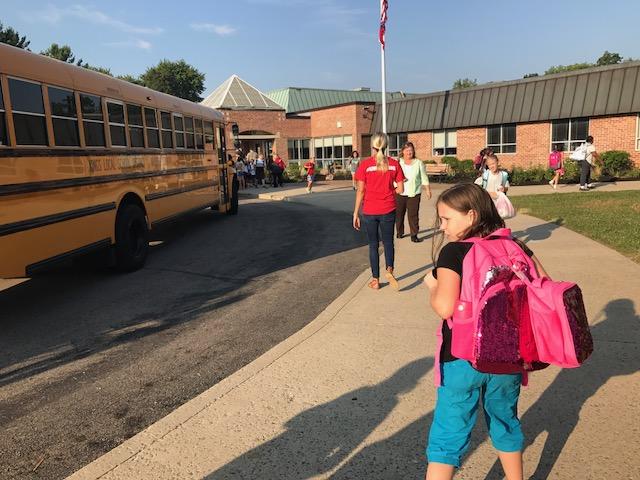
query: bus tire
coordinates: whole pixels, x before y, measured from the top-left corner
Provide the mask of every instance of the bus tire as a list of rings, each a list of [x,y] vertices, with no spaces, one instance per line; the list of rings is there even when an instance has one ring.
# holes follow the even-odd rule
[[[144,266],[148,252],[149,233],[144,211],[141,207],[133,203],[129,203],[122,206],[119,210],[116,218],[115,231],[115,268],[120,271],[127,272],[138,270]]]

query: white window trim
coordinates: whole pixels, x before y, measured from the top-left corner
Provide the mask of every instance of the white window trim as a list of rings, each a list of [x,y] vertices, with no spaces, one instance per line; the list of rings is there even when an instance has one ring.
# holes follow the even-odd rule
[[[312,148],[315,153],[315,145],[313,145],[313,139],[309,138],[290,138],[286,140],[289,142],[294,142],[294,148],[297,152],[298,155],[297,158],[291,158],[288,160],[298,162],[305,160],[309,160],[312,158],[311,154]],[[309,141],[309,158],[304,159],[303,154],[303,141]],[[289,149],[289,145],[287,143],[287,149]]]
[[[514,123],[516,131],[516,143],[503,143],[503,131],[505,125],[511,125],[511,123],[506,124],[500,124],[488,126],[486,128],[486,140],[485,144],[487,148],[491,148],[493,146],[500,146],[500,152],[494,152],[501,155],[517,155],[517,140],[518,136],[517,132],[518,124]],[[498,126],[500,127],[500,144],[488,144],[488,134],[489,128]],[[502,152],[503,146],[509,146],[514,145],[516,152]]]
[[[432,149],[432,156],[442,157],[450,155],[457,155],[457,129],[455,128],[453,129],[441,129],[432,131],[432,143],[431,141]],[[445,143],[444,147],[444,151],[442,155],[436,154],[435,149],[436,149],[435,144],[435,134],[443,131],[444,135]],[[456,147],[449,147],[447,143],[448,136],[447,135],[448,132],[456,132]],[[452,154],[445,153],[448,148],[456,148],[456,153]]]
[[[127,114],[125,102],[108,98],[105,98],[106,116],[107,121],[109,140],[110,148],[125,149],[129,147],[128,143],[127,132],[127,124],[126,126],[127,118]],[[121,124],[113,122],[113,123],[109,120],[109,114],[108,107],[109,103],[123,106],[123,118],[125,122]],[[113,145],[110,127],[113,126],[123,127],[125,130],[125,141],[128,145]]]
[[[571,132],[572,120],[576,120],[580,118],[586,118],[584,117],[573,117],[575,118],[563,119],[558,119],[549,121],[549,140],[550,138],[549,148],[550,154],[553,150],[553,143],[568,143],[570,148],[572,143],[571,136]],[[568,136],[567,140],[553,142],[553,122],[561,120],[568,120],[569,122]],[[587,120],[587,136],[589,135],[591,118],[586,116]],[[563,151],[570,154],[574,150],[567,150]],[[586,141],[586,137],[584,140],[576,140],[576,142],[579,141],[583,143]]]
[[[636,146],[635,150],[640,152],[640,112],[636,117]]]

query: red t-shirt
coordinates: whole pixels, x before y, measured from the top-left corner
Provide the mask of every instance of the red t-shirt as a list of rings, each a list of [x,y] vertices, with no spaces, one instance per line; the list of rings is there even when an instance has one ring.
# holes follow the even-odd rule
[[[315,171],[315,162],[310,161],[304,164],[304,167],[307,171],[307,175],[314,175]]]
[[[389,213],[396,209],[395,196],[395,188],[394,183],[399,184],[405,180],[404,174],[399,164],[395,159],[388,157],[389,169],[385,172],[377,172],[376,160],[373,156],[361,161],[355,174],[355,179],[359,181],[364,181],[365,185],[365,191],[362,212],[368,215],[380,215]]]

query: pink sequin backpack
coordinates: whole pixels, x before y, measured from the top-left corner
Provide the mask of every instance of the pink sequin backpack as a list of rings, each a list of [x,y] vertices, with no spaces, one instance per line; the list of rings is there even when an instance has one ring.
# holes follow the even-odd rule
[[[456,357],[470,361],[477,370],[488,373],[523,373],[544,368],[550,363],[563,367],[577,367],[592,353],[593,346],[580,289],[576,284],[565,282],[556,282],[546,278],[540,278],[531,259],[513,239],[510,230],[505,228],[496,231],[486,238],[471,238],[464,240],[473,244],[463,261],[463,276],[460,297],[455,306],[453,316],[448,321],[452,331],[451,353]],[[522,381],[526,385],[526,374]]]

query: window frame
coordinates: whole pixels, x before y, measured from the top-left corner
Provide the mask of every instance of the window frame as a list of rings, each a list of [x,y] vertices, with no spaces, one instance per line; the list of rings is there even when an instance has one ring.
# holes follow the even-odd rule
[[[640,152],[640,112],[636,117],[636,146],[635,150]]]
[[[7,75],[7,91],[9,95],[8,99],[11,105],[11,109],[13,133],[15,141],[15,147],[24,148],[34,148],[51,147],[52,145],[53,137],[52,124],[50,127],[47,117],[47,112],[49,108],[48,99],[45,94],[49,93],[43,89],[44,83],[11,75]],[[10,81],[11,79],[22,82],[37,85],[40,87],[42,103],[43,103],[43,114],[16,110],[13,107],[13,102],[11,96]],[[44,118],[45,124],[45,130],[46,144],[22,144],[18,143],[15,118],[14,117],[16,113],[20,115],[26,115]],[[7,99],[3,95],[3,99],[6,105]]]
[[[517,154],[517,123],[506,123],[504,124],[498,124],[490,125],[486,127],[486,138],[485,147],[492,149],[494,153],[504,155],[512,155]],[[500,144],[489,144],[489,128],[500,127]],[[514,125],[515,141],[512,143],[504,143],[504,131],[505,127],[509,126]],[[503,152],[505,146],[511,146],[512,144],[514,148],[514,152]],[[499,151],[495,149],[496,146],[499,147]]]
[[[299,162],[305,160],[311,160],[312,142],[312,138],[287,138],[287,150],[289,157],[289,161]],[[309,142],[307,157],[304,157],[304,143],[305,141]],[[297,155],[293,156],[291,155],[291,151],[295,151]],[[289,147],[289,142],[293,142],[293,147]]]
[[[214,150],[216,147],[216,137],[215,133],[216,129],[216,124],[211,120],[203,119],[203,134],[205,149],[207,144],[211,144]],[[212,129],[210,135],[207,131],[206,125],[209,125]],[[210,142],[207,142],[208,137],[210,140]]]
[[[160,128],[159,122],[158,111],[155,107],[147,106],[142,106],[142,112],[144,127],[144,139],[146,148],[157,150],[161,149]],[[149,130],[155,130],[157,136],[158,142],[158,146],[156,147],[150,145],[149,136]],[[147,124],[147,110],[153,111],[156,127],[149,127]]]
[[[174,134],[174,148],[177,150],[187,150],[186,145],[184,117],[182,113],[171,112],[172,117],[172,123]],[[182,122],[182,130],[178,130],[175,123],[175,118],[177,117],[181,118]],[[177,143],[178,133],[182,133],[183,144],[180,148]]]
[[[127,128],[126,128],[129,146],[129,148],[134,148],[141,149],[147,148],[147,144],[145,136],[145,126],[144,113],[143,106],[133,103],[125,103],[125,117]],[[140,118],[141,124],[131,124],[129,120],[129,106],[140,108]],[[136,129],[140,129],[142,133],[142,146],[136,145],[134,146],[132,141],[131,132],[132,128]]]
[[[105,98],[105,102],[107,123],[108,137],[109,141],[108,144],[109,148],[125,149],[129,148],[129,141],[127,127],[127,115],[125,103],[124,101],[117,100],[109,98]],[[108,107],[109,103],[123,106],[123,118],[124,122],[123,124],[117,123],[111,123],[109,116]],[[112,140],[111,127],[112,126],[123,127],[125,132],[124,136],[126,145],[114,145]]]
[[[204,151],[204,120],[199,117],[193,117],[194,127],[195,149],[197,151]],[[199,147],[198,141],[198,137],[200,137],[201,147]],[[200,128],[200,132],[198,132],[198,125]]]
[[[105,99],[103,96],[80,91],[76,91],[77,97],[77,107],[79,115],[82,119],[82,126],[83,148],[88,149],[103,149],[107,148],[107,133],[105,129],[105,125],[108,125],[108,118],[106,106]],[[82,109],[82,95],[86,96],[97,97],[99,100],[101,110],[102,120],[87,119]],[[103,137],[104,141],[104,145],[88,145],[86,133],[85,122],[91,123],[102,124]],[[107,118],[105,119],[106,114]]]
[[[394,158],[400,158],[402,150],[402,146],[408,141],[408,132],[400,132],[396,133],[388,134],[388,146],[387,155]],[[396,148],[392,149],[391,146],[391,136],[395,136]],[[402,136],[406,137],[404,141],[400,141]],[[393,154],[395,151],[395,155]]]
[[[6,139],[6,143],[0,143],[0,148],[7,148],[11,146],[11,142],[8,125],[6,105],[6,97],[5,92],[3,87],[4,81],[4,76],[0,75],[0,94],[2,97],[2,103],[0,106],[0,116],[4,117],[4,135]]]
[[[195,117],[191,116],[183,116],[183,125],[185,137],[185,149],[190,150],[196,150],[195,137]],[[191,125],[191,131],[188,130],[187,121],[190,121]],[[192,141],[192,146],[189,146],[189,139],[193,140]]]
[[[572,118],[557,119],[549,121],[549,135],[550,141],[549,148],[549,152],[553,152],[553,146],[556,144],[567,144],[569,148],[565,150],[564,147],[561,151],[571,154],[574,150],[571,150],[571,143],[578,143],[583,144],[586,140],[586,136],[590,135],[589,134],[590,126],[590,117],[574,117]],[[572,125],[579,120],[587,120],[587,134],[584,139],[580,140],[571,140]],[[567,138],[566,140],[556,141],[553,140],[553,130],[554,122],[559,122],[562,121],[568,121]]]
[[[160,117],[160,121],[159,128],[160,126],[161,144],[161,149],[175,149],[174,127],[172,115],[172,112],[170,111],[159,110]],[[169,120],[170,128],[168,129],[164,128],[162,121],[162,113],[169,115]],[[163,132],[169,132],[171,140],[171,146],[167,147],[164,143],[164,139]]]
[[[83,148],[81,139],[80,128],[80,122],[78,108],[78,104],[76,100],[75,90],[53,85],[45,84],[47,91],[47,98],[49,105],[49,114],[53,131],[53,143],[52,148],[65,149],[79,149]],[[74,100],[75,112],[75,117],[67,117],[58,115],[54,115],[51,106],[51,99],[49,90],[50,88],[70,92]],[[59,145],[57,144],[54,119],[75,121],[78,144],[76,145]]]
[[[457,155],[457,129],[441,129],[432,131],[432,156],[436,157],[453,156]],[[436,153],[435,139],[435,135],[441,132],[444,134],[444,142],[443,153],[441,154]],[[451,148],[448,143],[448,133],[456,133],[456,146]],[[452,149],[452,148],[456,151],[450,153],[446,151]]]

